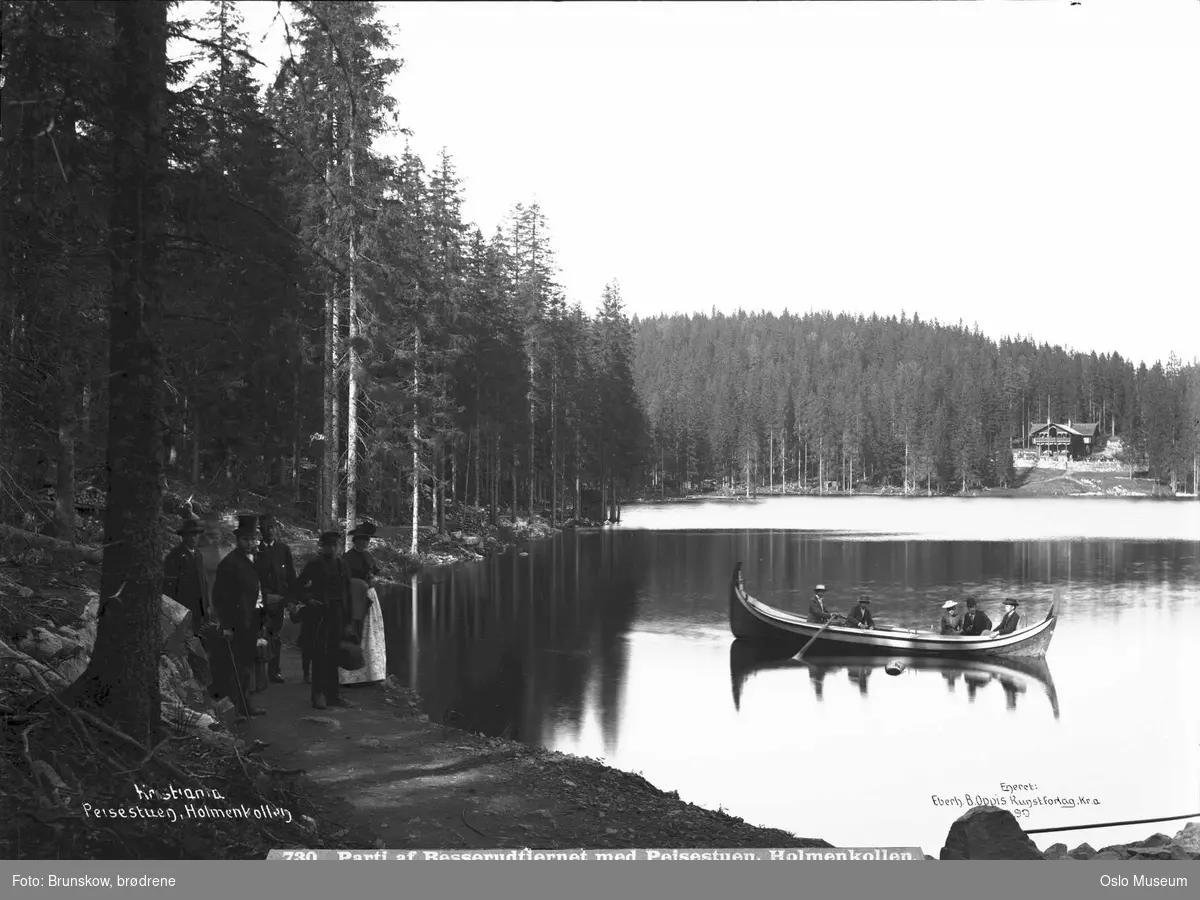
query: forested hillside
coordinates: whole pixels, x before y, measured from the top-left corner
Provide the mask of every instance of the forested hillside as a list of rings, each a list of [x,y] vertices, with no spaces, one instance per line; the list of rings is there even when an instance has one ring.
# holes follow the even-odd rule
[[[380,137],[404,130],[394,85],[404,88],[399,52],[370,2],[294,2],[286,56],[263,92],[235,3],[212,2],[201,20],[185,20],[204,4],[174,7],[163,105],[151,105],[149,133],[161,136],[161,171],[123,172],[115,91],[122,73],[112,3],[4,3],[3,10],[3,285],[0,318],[0,520],[75,537],[77,496],[86,485],[107,490],[106,461],[114,417],[160,414],[138,433],[162,442],[162,467],[147,461],[145,479],[161,471],[198,484],[290,492],[324,529],[367,515],[401,523],[442,524],[448,498],[520,515],[538,507],[556,521],[571,513],[584,490],[610,499],[636,476],[644,425],[631,383],[632,332],[615,279],[590,317],[558,280],[549,225],[536,203],[516,204],[504,222],[476,224],[462,220],[463,182],[449,150],[428,161],[409,151],[391,159],[377,152]],[[126,240],[115,226],[123,199],[162,197],[140,213],[139,259],[147,264],[134,317],[117,301],[111,249]],[[123,411],[113,408],[111,387],[137,364],[137,395]],[[55,509],[39,502],[47,485],[54,486]]]
[[[559,278],[549,222],[536,203],[517,203],[502,223],[464,222],[462,177],[449,150],[429,161],[408,150],[391,159],[378,151],[381,137],[403,133],[401,53],[369,2],[296,2],[284,60],[261,90],[235,3],[178,6],[169,23],[162,103],[148,103],[155,169],[133,172],[119,150],[143,139],[122,136],[122,65],[112,2],[4,3],[0,333],[0,522],[75,537],[82,497],[110,489],[113,452],[134,460],[144,481],[174,476],[193,484],[289,494],[322,529],[367,515],[395,523],[444,525],[447,501],[467,501],[498,515],[544,511],[555,522],[579,513],[583,497],[614,500],[648,488],[664,493],[710,479],[758,483],[917,485],[936,491],[1004,484],[1011,476],[1010,448],[1029,423],[1051,418],[1089,421],[1122,438],[1132,460],[1168,483],[1194,487],[1200,398],[1195,364],[1136,367],[1119,357],[1074,354],[1021,341],[998,344],[957,326],[845,316],[699,315],[629,321],[616,279],[599,299],[578,297]]]
[[[661,317],[636,321],[635,377],[652,428],[651,475],[662,491],[693,488],[707,479],[735,483],[777,487],[783,482],[847,489],[856,484],[939,491],[1004,485],[1013,481],[1012,449],[1020,447],[1031,425],[1049,420],[1097,423],[1105,435],[1119,436],[1129,462],[1176,488],[1193,490],[1200,439],[1200,368],[1171,357],[1165,364],[1135,365],[1117,355],[1083,354],[1021,340],[993,341],[963,327],[924,322],[918,317],[887,318],[824,314],[714,314]]]

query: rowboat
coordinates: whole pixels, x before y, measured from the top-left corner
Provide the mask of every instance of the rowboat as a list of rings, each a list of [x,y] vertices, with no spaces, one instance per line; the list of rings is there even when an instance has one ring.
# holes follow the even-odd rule
[[[777,645],[783,649],[794,647],[793,654],[804,648],[805,655],[834,655],[932,657],[947,659],[974,659],[994,657],[1044,657],[1048,648],[1057,622],[1058,594],[1043,620],[1003,636],[984,635],[978,636],[944,635],[934,632],[883,626],[865,629],[836,624],[810,622],[805,616],[777,609],[755,599],[745,591],[740,561],[734,570],[729,601],[730,627],[735,638]]]
[[[822,697],[819,687],[826,677],[843,669],[865,688],[868,678],[892,663],[901,663],[905,670],[921,674],[938,672],[949,682],[962,677],[968,696],[989,683],[998,682],[1013,704],[1017,695],[1025,693],[1032,687],[1039,687],[1047,698],[1055,719],[1060,716],[1057,692],[1047,660],[1043,657],[987,657],[972,659],[891,656],[885,659],[856,656],[818,656],[808,660],[806,655],[799,659],[774,645],[738,639],[731,644],[729,661],[732,693],[735,709],[739,708],[746,683],[756,672],[807,669],[811,681],[818,685],[818,700]]]

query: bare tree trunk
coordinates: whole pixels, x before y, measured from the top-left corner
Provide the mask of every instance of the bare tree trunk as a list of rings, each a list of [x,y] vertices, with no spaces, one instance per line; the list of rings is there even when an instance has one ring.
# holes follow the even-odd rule
[[[531,345],[529,368],[530,379],[529,412],[530,435],[529,440],[529,517],[531,522],[534,514],[535,466],[535,440],[536,434],[535,389],[534,377],[535,373]],[[514,496],[514,524],[515,520],[516,500]]]
[[[56,537],[66,541],[74,541],[76,533],[75,475],[75,435],[76,419],[74,386],[70,366],[64,366],[60,373],[59,395],[60,405],[56,486],[56,508],[55,515]]]
[[[514,528],[516,524],[518,512],[518,484],[517,469],[519,458],[517,449],[514,445],[511,467],[512,495],[511,500],[511,520]],[[532,486],[531,488],[531,509],[532,507]]]
[[[359,334],[359,281],[356,270],[358,253],[354,203],[357,124],[356,115],[350,114],[348,122],[349,139],[346,159],[350,191],[351,217],[348,244],[349,286],[348,301],[348,351],[347,368],[348,392],[346,411],[348,432],[347,443],[346,522],[346,548],[351,547],[350,532],[356,525],[357,517],[359,419],[358,410],[359,381],[360,377],[356,345]],[[354,91],[351,84],[349,90]]]
[[[299,388],[300,382],[299,369],[298,365],[293,371],[293,435],[292,458],[292,471],[291,475],[294,501],[300,501],[300,466],[299,461],[301,426],[301,419],[299,399]]]
[[[200,410],[198,404],[193,404],[192,417],[192,458],[191,467],[193,484],[198,484],[201,475],[200,456]]]
[[[411,541],[411,552],[415,557],[419,551],[419,512],[420,458],[419,452],[420,440],[419,409],[414,401],[413,437],[412,506]],[[419,385],[420,332],[418,327],[414,332],[414,358],[413,387],[414,397],[419,394]]]
[[[166,167],[167,5],[138,2],[114,4],[114,74],[110,107],[113,111],[113,189],[109,254],[111,267],[109,420],[107,458],[109,476],[97,635],[89,667],[69,692],[74,699],[104,707],[131,736],[153,747],[160,719],[159,660],[161,645],[161,540],[159,522],[163,489],[162,386],[166,367],[156,340],[162,301],[160,270],[165,221],[162,187]]]
[[[558,498],[558,479],[559,475],[558,460],[558,432],[557,409],[557,379],[556,375],[552,385],[551,404],[551,449],[550,522],[551,526],[557,526]]]

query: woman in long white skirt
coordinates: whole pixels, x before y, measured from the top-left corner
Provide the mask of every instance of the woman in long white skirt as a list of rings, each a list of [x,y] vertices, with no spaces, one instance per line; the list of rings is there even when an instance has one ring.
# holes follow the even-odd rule
[[[350,619],[359,637],[364,659],[364,667],[355,671],[339,670],[339,684],[362,684],[380,682],[386,679],[386,648],[383,619],[375,586],[378,568],[367,548],[377,528],[372,523],[361,523],[352,533],[352,548],[343,555],[351,574],[351,602]]]
[[[381,682],[386,679],[386,648],[383,619],[376,591],[360,579],[351,578],[352,611],[363,610],[364,614],[355,620],[355,629],[359,636],[365,665],[361,669],[350,671],[338,668],[339,684],[343,685]]]

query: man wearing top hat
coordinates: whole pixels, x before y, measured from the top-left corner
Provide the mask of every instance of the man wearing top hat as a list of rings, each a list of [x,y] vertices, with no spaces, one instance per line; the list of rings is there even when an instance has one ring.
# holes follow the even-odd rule
[[[940,630],[942,635],[953,635],[960,634],[962,629],[962,623],[957,612],[957,602],[952,600],[947,600],[943,605],[943,614],[940,623]]]
[[[321,533],[318,544],[318,556],[306,564],[297,581],[297,594],[304,603],[306,627],[311,629],[311,701],[314,708],[323,710],[329,706],[352,707],[352,703],[339,696],[338,650],[345,631],[351,594],[349,568],[337,552],[341,536],[337,531]]]
[[[823,596],[826,588],[824,584],[817,584],[814,588],[814,593],[810,605],[808,616],[809,621],[817,623],[824,623],[830,620],[833,614],[824,607]]]
[[[988,616],[977,608],[976,598],[968,597],[966,601],[966,612],[963,618],[961,633],[965,636],[978,636],[991,629],[992,624]]]
[[[180,544],[169,552],[163,561],[163,574],[162,593],[189,609],[192,614],[192,631],[198,635],[207,617],[209,590],[208,579],[197,546],[202,529],[198,521],[189,517],[176,533],[182,538]]]
[[[866,629],[873,629],[875,625],[873,618],[869,609],[870,597],[864,595],[859,598],[858,605],[853,608],[849,614],[847,623],[849,627],[856,627]]]
[[[276,524],[273,516],[265,515],[260,518],[259,527],[262,536],[257,548],[256,562],[263,591],[264,607],[262,617],[262,625],[266,633],[269,646],[268,674],[271,681],[279,683],[284,681],[280,669],[282,641],[280,635],[283,625],[285,605],[295,594],[296,575],[292,552],[287,545],[275,538]]]
[[[1017,610],[1018,602],[1012,598],[1006,598],[1004,602],[1005,604],[1005,612],[996,629],[996,635],[1006,635],[1016,631],[1019,623],[1019,614]]]
[[[213,593],[213,604],[233,665],[230,693],[240,715],[244,717],[264,715],[266,711],[251,706],[247,697],[252,684],[257,642],[261,627],[262,589],[255,554],[257,539],[257,515],[240,515],[238,526],[234,533],[236,547],[218,564]]]

